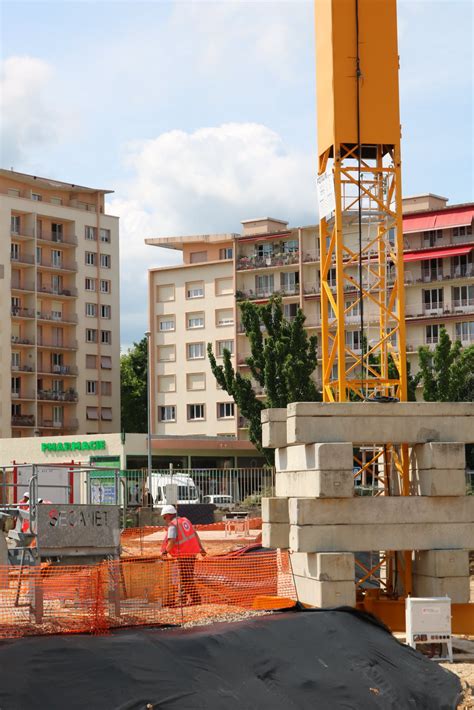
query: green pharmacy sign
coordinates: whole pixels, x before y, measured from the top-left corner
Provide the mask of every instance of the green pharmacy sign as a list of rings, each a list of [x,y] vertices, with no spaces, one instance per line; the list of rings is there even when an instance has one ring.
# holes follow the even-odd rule
[[[42,452],[54,452],[61,451],[59,452],[84,451],[89,451],[106,450],[106,440],[98,440],[96,441],[90,441],[54,442],[45,442],[41,443],[41,448]]]

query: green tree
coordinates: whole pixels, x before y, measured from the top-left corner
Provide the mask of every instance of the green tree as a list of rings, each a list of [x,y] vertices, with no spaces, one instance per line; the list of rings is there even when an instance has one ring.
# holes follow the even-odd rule
[[[147,338],[145,337],[139,342],[134,344],[126,353],[121,355],[120,362],[121,390],[121,423],[122,431],[133,433],[147,433],[147,382],[148,360]]]
[[[419,347],[419,355],[420,379],[423,385],[423,397],[425,401],[442,401],[451,402],[474,401],[474,346],[463,348],[460,341],[452,342],[445,329],[441,327],[439,339],[433,352],[425,346]]]
[[[240,304],[241,320],[250,345],[250,355],[246,360],[252,378],[242,375],[233,368],[229,351],[223,350],[223,365],[218,365],[210,343],[207,348],[211,369],[219,385],[233,398],[241,413],[249,422],[249,439],[271,465],[274,460],[274,451],[262,447],[261,411],[266,408],[286,407],[288,403],[299,401],[320,401],[321,397],[312,378],[317,362],[317,336],[308,337],[304,327],[305,316],[299,308],[293,320],[289,321],[284,317],[281,297],[274,297],[266,304],[260,305],[245,301]],[[266,398],[264,402],[259,399],[254,388],[254,384],[263,390]]]

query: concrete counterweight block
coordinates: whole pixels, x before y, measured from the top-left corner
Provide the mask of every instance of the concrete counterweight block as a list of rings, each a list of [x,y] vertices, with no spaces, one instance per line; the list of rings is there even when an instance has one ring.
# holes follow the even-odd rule
[[[261,414],[262,428],[262,445],[266,448],[272,448],[285,447],[287,444],[287,408],[273,408],[271,409],[264,409]]]
[[[313,578],[301,577],[295,575],[294,579],[298,600],[304,604],[324,608],[340,606],[355,606],[356,602],[356,589],[354,581],[319,581]]]
[[[289,523],[288,498],[284,497],[272,497],[270,498],[262,498],[262,521],[265,523]]]
[[[462,604],[470,602],[470,576],[460,577],[435,577],[413,574],[413,592],[414,596],[425,597],[441,597],[448,596],[452,603],[458,603]]]
[[[288,497],[292,496],[299,497],[328,498],[349,498],[354,496],[354,487],[352,469],[344,471],[326,470],[320,471],[316,470],[284,471],[276,472],[275,477],[275,491],[277,496]]]
[[[353,448],[352,443],[346,442],[341,443],[327,443],[302,445],[298,445],[278,448],[275,453],[275,465],[277,471],[326,470],[353,470]]]
[[[355,563],[355,557],[353,553],[301,553],[295,552],[291,554],[291,565],[293,573],[298,576],[313,578],[319,581],[354,581]]]
[[[286,523],[270,523],[262,522],[262,546],[268,548],[273,548],[288,549],[289,545],[289,534],[290,526]]]
[[[418,596],[449,596],[453,603],[469,603],[470,593],[469,560],[469,550],[451,550],[435,550],[419,551],[415,553],[413,568],[414,575],[413,579],[414,593]]]
[[[465,445],[461,443],[441,442],[428,442],[430,443],[416,445],[414,448],[414,458],[419,469],[465,469],[466,462],[465,451]]]

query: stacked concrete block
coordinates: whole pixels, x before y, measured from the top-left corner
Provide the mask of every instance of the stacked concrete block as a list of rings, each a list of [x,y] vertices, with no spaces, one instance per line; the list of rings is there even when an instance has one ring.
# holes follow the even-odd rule
[[[420,596],[450,596],[453,602],[465,602],[469,600],[468,549],[474,549],[474,497],[466,497],[464,444],[472,441],[474,429],[474,404],[386,403],[294,403],[283,409],[263,411],[263,445],[276,447],[276,498],[265,500],[263,507],[263,542],[267,546],[289,548],[295,582],[300,602],[318,606],[330,606],[355,603],[354,554],[361,550],[396,551],[417,550],[414,565],[414,593]],[[352,446],[373,444],[404,443],[412,446],[411,496],[354,497]]]
[[[413,592],[415,596],[448,596],[453,603],[468,603],[470,599],[469,550],[451,549],[446,550],[432,550],[415,553],[413,569]]]

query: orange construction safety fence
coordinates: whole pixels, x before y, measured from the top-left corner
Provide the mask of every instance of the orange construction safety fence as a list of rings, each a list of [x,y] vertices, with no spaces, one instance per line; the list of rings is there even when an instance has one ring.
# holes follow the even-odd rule
[[[204,621],[250,609],[277,608],[285,605],[287,599],[295,599],[295,589],[287,552],[267,551],[227,558],[215,557],[165,560],[157,557],[126,558],[88,566],[56,566],[46,563],[38,567],[0,567],[0,638],[53,633],[76,633],[80,632],[105,633],[109,629],[122,626],[180,624],[192,621]]]

